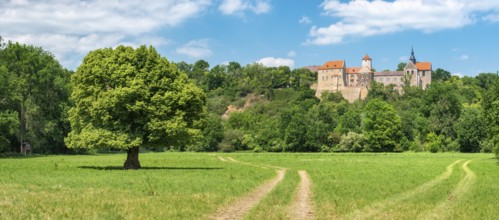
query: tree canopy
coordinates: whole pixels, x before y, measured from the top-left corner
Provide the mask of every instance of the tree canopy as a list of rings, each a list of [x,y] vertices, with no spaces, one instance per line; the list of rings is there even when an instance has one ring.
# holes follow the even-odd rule
[[[23,142],[28,141],[35,151],[49,153],[61,153],[65,150],[64,138],[69,130],[66,114],[69,105],[68,98],[70,90],[69,81],[70,72],[62,67],[52,54],[38,47],[11,42],[5,43],[0,39],[0,151],[9,151],[17,146],[21,146]]]
[[[155,147],[179,147],[193,143],[201,134],[201,130],[204,126],[205,102],[205,95],[203,91],[190,81],[185,73],[179,71],[176,66],[160,56],[153,47],[142,46],[136,49],[119,45],[116,49],[108,48],[92,51],[85,58],[71,79],[74,86],[71,97],[75,105],[69,112],[69,117],[72,129],[66,140],[69,148],[103,148],[122,149],[128,151],[128,157],[124,165],[126,169],[136,169],[141,167],[138,159],[138,150],[140,146]]]

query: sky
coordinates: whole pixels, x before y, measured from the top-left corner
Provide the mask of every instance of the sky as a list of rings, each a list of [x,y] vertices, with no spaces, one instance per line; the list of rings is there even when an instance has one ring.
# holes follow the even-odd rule
[[[349,67],[359,66],[366,53],[371,57],[376,70],[395,70],[399,62],[407,62],[413,47],[417,61],[433,62],[433,69],[441,68],[460,76],[474,76],[483,72],[495,72],[499,70],[499,0],[360,0],[355,1],[323,0],[85,0],[0,0],[0,36],[11,41],[40,46],[49,51],[68,69],[76,70],[85,55],[96,49],[121,45],[137,46],[145,44],[154,46],[161,55],[174,62],[186,61],[191,64],[203,58],[212,66],[235,61],[243,65],[257,62],[267,66],[278,66],[283,65],[298,68],[311,65],[321,65],[330,60],[344,60]]]

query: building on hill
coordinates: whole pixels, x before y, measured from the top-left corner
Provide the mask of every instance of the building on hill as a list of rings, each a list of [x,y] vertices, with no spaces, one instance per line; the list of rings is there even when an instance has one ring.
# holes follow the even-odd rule
[[[323,92],[341,92],[345,99],[351,102],[356,100],[366,98],[370,84],[373,81],[386,85],[392,84],[400,92],[404,84],[404,77],[410,79],[410,85],[419,87],[425,89],[431,82],[431,78],[432,66],[431,62],[417,62],[414,53],[412,49],[410,58],[403,71],[391,71],[373,72],[372,64],[372,60],[367,53],[362,60],[362,66],[358,67],[346,67],[345,60],[339,60],[329,61],[317,68],[317,77],[316,96],[320,97]]]

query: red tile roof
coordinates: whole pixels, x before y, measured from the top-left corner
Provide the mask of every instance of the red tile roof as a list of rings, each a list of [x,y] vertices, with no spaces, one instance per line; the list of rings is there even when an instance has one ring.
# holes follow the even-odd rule
[[[372,60],[368,55],[367,53],[364,58],[361,60]]]
[[[430,62],[417,62],[416,65],[417,69],[420,70],[424,71],[431,70],[432,68],[432,63]]]
[[[340,60],[336,60],[338,61],[330,61],[326,62],[323,66],[318,68],[319,70],[330,69],[340,69],[344,67],[344,61]]]
[[[346,73],[349,74],[355,74],[359,72],[361,68],[362,67],[352,67],[350,68],[346,68]]]

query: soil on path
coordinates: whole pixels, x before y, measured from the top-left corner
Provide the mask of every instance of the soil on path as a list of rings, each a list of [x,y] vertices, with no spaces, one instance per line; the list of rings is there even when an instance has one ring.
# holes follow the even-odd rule
[[[222,220],[229,219],[242,219],[245,213],[253,207],[266,195],[280,182],[284,179],[285,174],[286,170],[276,170],[277,174],[275,178],[266,183],[247,195],[238,199],[232,204],[228,206],[218,210],[211,218],[212,219]]]
[[[311,187],[312,183],[308,174],[306,171],[298,171],[300,178],[300,182],[297,191],[295,195],[294,200],[290,206],[288,211],[291,219],[301,220],[305,220],[314,219],[315,215],[313,209],[311,197],[312,195],[311,191]]]

